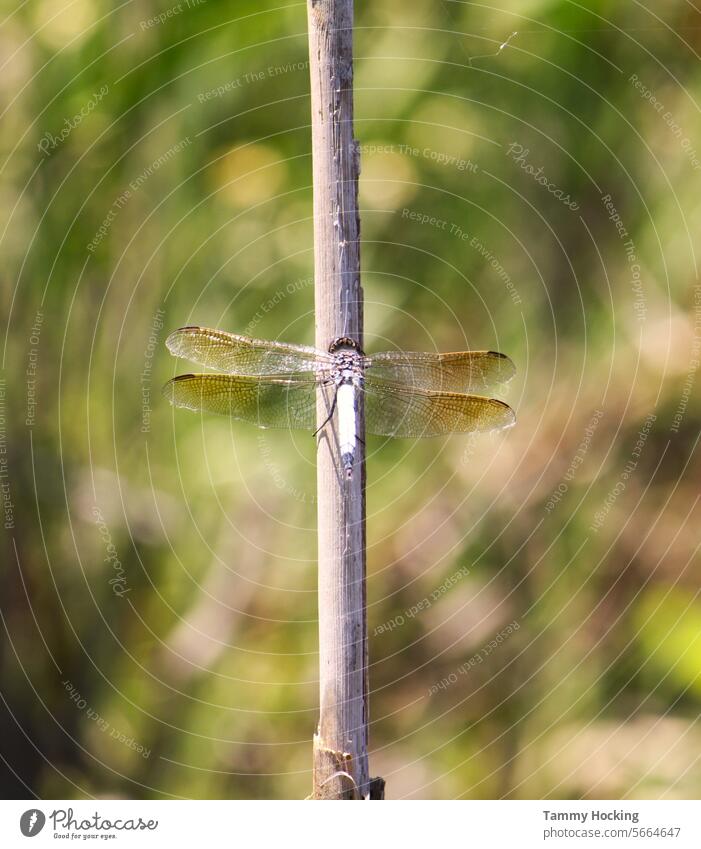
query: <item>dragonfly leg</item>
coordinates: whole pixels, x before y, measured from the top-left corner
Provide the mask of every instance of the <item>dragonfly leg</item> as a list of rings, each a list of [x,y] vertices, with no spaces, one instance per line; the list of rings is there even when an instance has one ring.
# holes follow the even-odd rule
[[[325,427],[332,418],[334,414],[337,404],[338,390],[336,389],[330,411],[327,417],[321,425],[317,429],[312,436],[316,437],[321,430]]]

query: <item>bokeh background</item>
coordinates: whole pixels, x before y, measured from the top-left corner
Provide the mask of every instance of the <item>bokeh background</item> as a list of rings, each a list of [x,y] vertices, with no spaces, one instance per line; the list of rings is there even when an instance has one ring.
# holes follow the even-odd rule
[[[357,6],[356,131],[363,154],[360,192],[367,350],[492,348],[510,354],[519,371],[504,397],[518,410],[518,425],[505,434],[418,441],[368,439],[368,541],[372,773],[386,777],[388,798],[697,798],[701,792],[701,617],[699,543],[701,290],[697,257],[701,210],[701,15],[691,2],[500,0],[495,3],[380,0]],[[173,410],[159,396],[162,382],[191,366],[175,363],[162,345],[169,330],[192,323],[304,344],[314,341],[311,167],[305,3],[147,0],[4,0],[0,5],[2,382],[0,386],[0,486],[3,510],[0,754],[3,798],[300,798],[308,795],[317,695],[314,441],[308,434],[261,431],[236,422]]]

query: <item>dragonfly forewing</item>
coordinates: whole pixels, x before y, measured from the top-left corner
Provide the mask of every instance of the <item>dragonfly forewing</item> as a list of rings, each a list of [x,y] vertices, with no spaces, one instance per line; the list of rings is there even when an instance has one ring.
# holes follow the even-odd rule
[[[307,372],[315,372],[322,368],[329,368],[332,362],[331,355],[311,347],[254,339],[214,329],[199,327],[183,327],[167,336],[166,345],[172,354],[225,373],[250,376],[275,375],[291,375]]]
[[[164,385],[163,394],[175,406],[197,411],[211,412],[246,421],[262,428],[288,428],[314,430],[316,421],[316,383],[314,379],[263,378],[218,374],[189,374],[176,377]]]
[[[403,388],[395,384],[372,378],[365,378],[365,415],[367,432],[374,435],[398,437],[429,437],[457,433],[494,431],[509,427],[515,423],[515,414],[507,404],[496,399],[476,395]]]
[[[397,351],[379,353],[364,358],[364,368],[367,376],[393,382],[408,389],[418,389],[436,392],[487,392],[510,380],[515,375],[515,365],[506,355],[491,351],[473,351],[446,353],[412,352]]]

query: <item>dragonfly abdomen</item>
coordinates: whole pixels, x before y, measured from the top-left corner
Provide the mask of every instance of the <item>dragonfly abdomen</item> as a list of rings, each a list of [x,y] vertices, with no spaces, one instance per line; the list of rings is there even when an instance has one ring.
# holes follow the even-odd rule
[[[352,382],[342,382],[337,389],[338,430],[339,446],[344,472],[349,479],[352,475],[357,440],[356,427],[356,388]]]

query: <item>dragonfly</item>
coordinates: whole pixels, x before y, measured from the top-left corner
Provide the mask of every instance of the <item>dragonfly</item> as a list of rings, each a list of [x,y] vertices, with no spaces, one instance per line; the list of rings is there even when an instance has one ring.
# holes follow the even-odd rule
[[[309,346],[257,339],[200,326],[187,326],[172,332],[165,342],[170,353],[218,372],[178,375],[163,387],[164,396],[176,407],[225,415],[264,428],[293,428],[320,432],[337,412],[337,440],[345,477],[352,478],[361,436],[356,430],[358,408],[362,395],[367,433],[389,437],[429,437],[449,434],[497,431],[514,425],[515,415],[509,404],[485,394],[512,379],[516,369],[508,356],[494,351],[464,351],[445,353],[390,351],[366,355],[352,338],[337,337],[325,351]],[[317,388],[327,390],[326,420],[317,428]]]

